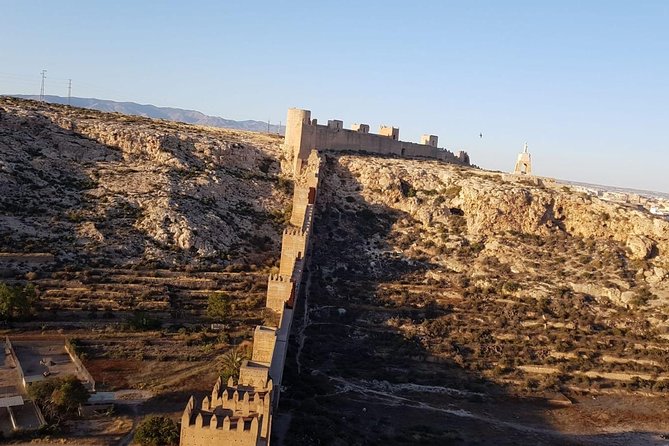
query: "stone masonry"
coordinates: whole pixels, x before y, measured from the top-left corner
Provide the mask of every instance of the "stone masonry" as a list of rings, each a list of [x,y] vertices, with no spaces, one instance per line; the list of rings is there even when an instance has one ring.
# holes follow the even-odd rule
[[[378,134],[369,133],[369,126],[365,124],[353,124],[352,129],[344,129],[342,120],[330,120],[327,125],[319,125],[316,119],[311,120],[311,111],[292,108],[288,110],[285,138],[285,148],[292,153],[294,170],[298,173],[312,150],[325,151],[356,151],[381,154],[439,159],[459,164],[469,165],[469,155],[462,150],[456,154],[445,149],[437,147],[438,138],[434,135],[423,135],[420,143],[407,142],[399,140],[399,128],[390,126],[381,126]]]

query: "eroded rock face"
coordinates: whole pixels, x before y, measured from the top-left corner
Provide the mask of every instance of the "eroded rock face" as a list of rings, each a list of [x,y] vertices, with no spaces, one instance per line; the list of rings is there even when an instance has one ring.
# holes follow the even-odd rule
[[[568,255],[586,256],[602,268],[613,264],[627,270],[625,279],[618,277],[572,280],[574,291],[610,300],[619,306],[628,306],[639,295],[646,295],[638,287],[648,287],[652,295],[664,298],[669,296],[665,271],[669,268],[669,222],[637,208],[608,202],[576,192],[565,186],[534,178],[522,178],[430,161],[328,155],[335,174],[324,179],[331,190],[336,190],[351,203],[357,196],[382,212],[398,212],[403,215],[395,225],[398,232],[404,232],[407,243],[418,236],[432,248],[430,259],[453,271],[477,271],[482,267],[475,265],[459,265],[451,256],[438,254],[475,246],[480,250],[479,258],[494,257],[497,262],[508,266],[511,275],[541,274],[541,266],[531,267],[522,256],[501,248],[499,241],[504,234],[515,234],[520,238],[533,237],[539,240],[563,236],[580,242],[584,247]],[[535,296],[551,296],[545,286],[532,286]],[[568,275],[583,273],[577,269]],[[524,243],[519,242],[517,248],[522,250]]]
[[[646,259],[650,257],[655,247],[654,242],[650,239],[644,236],[634,235],[633,234],[628,237],[626,245],[630,251],[632,258],[639,259]]]
[[[279,220],[290,201],[289,193],[276,188],[280,171],[280,138],[266,135],[206,128],[5,98],[1,98],[0,107],[0,251],[47,251],[61,258],[99,261],[103,263],[124,264],[159,260],[167,265],[224,262],[227,258],[248,255],[251,262],[277,256],[282,226]]]

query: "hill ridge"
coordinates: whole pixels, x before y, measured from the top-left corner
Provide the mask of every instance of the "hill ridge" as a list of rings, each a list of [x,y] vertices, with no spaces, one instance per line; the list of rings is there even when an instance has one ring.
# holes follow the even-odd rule
[[[268,127],[266,122],[255,120],[246,120],[240,121],[207,115],[199,111],[195,110],[172,107],[165,107],[126,101],[116,101],[104,99],[92,98],[72,97],[69,102],[73,106],[107,112],[115,112],[128,115],[133,115],[206,126],[261,132],[267,133]],[[55,95],[45,95],[45,101],[49,103],[68,105],[68,98]],[[269,125],[269,132],[283,134],[285,126]],[[15,98],[38,100],[40,96],[34,95],[6,95]]]

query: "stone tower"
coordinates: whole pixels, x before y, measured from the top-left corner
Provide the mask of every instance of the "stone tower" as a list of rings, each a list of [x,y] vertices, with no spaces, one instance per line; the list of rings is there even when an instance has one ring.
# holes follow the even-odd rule
[[[514,171],[514,174],[519,175],[532,175],[531,156],[528,151],[528,147],[527,143],[525,143],[523,152],[519,154],[517,160]]]

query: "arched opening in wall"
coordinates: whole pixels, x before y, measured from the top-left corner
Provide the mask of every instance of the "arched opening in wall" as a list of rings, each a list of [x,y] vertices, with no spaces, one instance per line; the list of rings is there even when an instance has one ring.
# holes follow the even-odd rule
[[[521,172],[524,174],[527,174],[528,172],[528,165],[527,163],[523,163]]]
[[[310,189],[309,187],[308,200],[308,204],[315,204],[316,189],[312,187]]]
[[[404,156],[405,154],[405,150],[406,150],[405,148],[401,148],[401,155]]]

